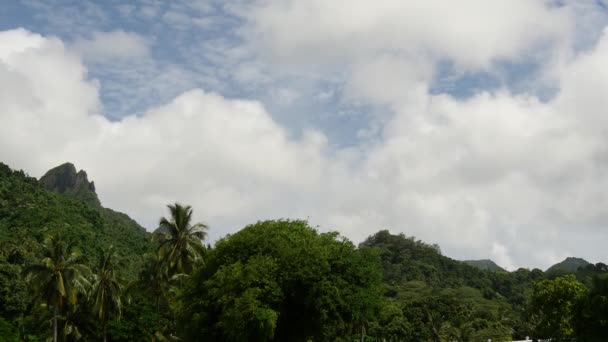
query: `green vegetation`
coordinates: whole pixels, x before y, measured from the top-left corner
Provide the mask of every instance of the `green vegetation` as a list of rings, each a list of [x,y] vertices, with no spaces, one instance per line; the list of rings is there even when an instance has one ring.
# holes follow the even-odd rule
[[[293,220],[263,221],[248,226],[217,241],[214,246],[204,246],[207,225],[192,222],[192,208],[178,203],[168,205],[169,216],[160,219],[158,229],[151,235],[127,216],[102,207],[84,171],[77,172],[73,164],[65,164],[50,171],[39,181],[0,163],[0,340],[5,341],[235,341],[457,341],[508,341],[526,336],[556,340],[603,341],[608,334],[608,266],[569,259],[548,271],[521,269],[509,273],[489,260],[460,262],[442,255],[440,248],[401,234],[395,235],[383,229],[357,246],[336,232],[320,233],[305,221]]]
[[[187,340],[196,340],[196,336],[208,336],[213,340],[242,341],[260,341],[275,340],[284,341],[331,340],[361,333],[379,308],[381,277],[377,255],[373,250],[359,250],[350,242],[335,233],[320,234],[304,221],[266,221],[249,226],[240,231],[217,242],[216,246],[209,254],[205,264],[190,279],[180,298],[181,327]]]
[[[507,271],[501,267],[491,260],[487,259],[483,259],[481,260],[467,260],[463,261],[464,263],[482,270],[495,271]]]
[[[535,284],[531,302],[531,308],[530,313],[532,321],[534,321],[538,332],[544,336],[560,340],[567,339],[571,339],[575,337],[574,324],[574,319],[581,303],[587,296],[587,288],[572,275],[568,275],[552,280],[545,280]]]
[[[581,258],[569,257],[561,262],[554,265],[547,269],[546,273],[557,273],[562,274],[573,273],[577,272],[580,267],[584,267],[590,264],[590,263]]]
[[[94,282],[91,291],[91,296],[94,304],[93,309],[96,316],[100,321],[103,331],[103,341],[107,341],[107,323],[112,314],[114,314],[120,317],[122,305],[122,285],[116,273],[115,251],[112,246],[102,254],[98,271],[94,278]]]
[[[57,237],[48,236],[42,245],[43,249],[43,258],[40,263],[33,264],[26,268],[27,281],[35,291],[35,297],[42,298],[46,303],[47,307],[52,308],[53,316],[53,342],[57,342],[57,317],[59,312],[63,312],[68,305],[75,306],[77,303],[77,294],[85,292],[89,283],[86,277],[90,271],[86,266],[80,263],[81,259],[79,253],[73,251],[71,247]]]
[[[170,276],[177,274],[189,274],[193,271],[194,264],[197,260],[201,260],[205,250],[202,240],[206,238],[206,234],[207,226],[201,223],[191,225],[192,214],[192,210],[190,206],[183,206],[177,203],[174,205],[168,205],[171,215],[171,219],[161,218],[158,229],[155,235],[155,239],[159,244],[159,256],[165,265]]]

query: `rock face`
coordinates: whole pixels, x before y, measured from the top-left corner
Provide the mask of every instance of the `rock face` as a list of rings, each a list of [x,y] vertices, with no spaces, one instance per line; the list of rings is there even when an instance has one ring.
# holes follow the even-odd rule
[[[86,172],[83,169],[77,172],[75,166],[71,163],[66,163],[49,170],[46,174],[40,178],[40,182],[47,190],[68,195],[93,206],[100,207],[100,202],[95,191],[95,186],[93,182],[89,182]]]

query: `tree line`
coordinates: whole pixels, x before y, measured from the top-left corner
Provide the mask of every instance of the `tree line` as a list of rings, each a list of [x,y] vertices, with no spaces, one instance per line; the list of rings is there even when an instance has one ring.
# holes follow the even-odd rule
[[[602,341],[606,335],[608,311],[608,278],[594,274],[591,286],[586,286],[573,275],[549,277],[528,272],[529,279],[519,284],[503,282],[502,286],[524,286],[524,301],[494,291],[496,283],[487,287],[463,276],[456,286],[433,285],[433,281],[457,281],[435,277],[427,259],[432,256],[449,263],[449,259],[441,256],[436,248],[410,238],[381,231],[357,247],[337,233],[319,233],[305,221],[280,220],[259,222],[219,241],[212,247],[203,245],[207,226],[191,223],[192,210],[189,206],[169,205],[170,218],[161,218],[159,228],[152,236],[157,251],[146,256],[147,263],[136,281],[129,282],[120,276],[120,265],[114,247],[106,248],[93,268],[83,262],[77,247],[56,236],[49,236],[41,243],[41,259],[23,268],[30,299],[39,306],[32,314],[51,318],[51,324],[38,337],[12,332],[13,340],[41,340],[47,335],[52,341],[109,340],[195,341],[204,339],[222,341],[441,341],[508,341],[519,336],[550,338],[557,341]],[[424,265],[417,274],[416,266],[409,265],[408,255]],[[147,320],[148,329],[133,327],[143,320]],[[493,274],[463,267],[472,274]],[[395,272],[394,267],[405,268],[405,272]],[[499,277],[509,277],[504,271]]]
[[[382,229],[357,246],[336,232],[321,232],[302,220],[274,220],[257,222],[219,240],[213,246],[205,244],[207,225],[192,222],[192,208],[178,203],[169,205],[168,215],[159,220],[159,228],[153,233],[147,233],[126,216],[70,197],[45,190],[36,180],[0,164],[0,340],[5,341],[430,341],[507,341],[528,337],[558,341],[604,341],[608,333],[608,266],[602,263],[587,265],[572,273],[522,269],[513,272],[481,270],[442,255],[440,247]]]

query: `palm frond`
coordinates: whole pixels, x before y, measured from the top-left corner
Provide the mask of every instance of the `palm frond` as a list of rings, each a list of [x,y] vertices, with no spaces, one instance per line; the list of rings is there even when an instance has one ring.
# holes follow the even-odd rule
[[[192,224],[192,219],[193,211],[191,206],[178,203],[166,205],[171,215],[169,218],[162,217],[159,221],[159,225],[163,230],[163,235],[155,238],[159,245],[157,252],[162,264],[166,265],[170,275],[182,273],[190,273],[196,260],[202,257],[204,253],[204,247],[201,242],[208,236],[206,232],[208,228],[205,224],[201,223]]]

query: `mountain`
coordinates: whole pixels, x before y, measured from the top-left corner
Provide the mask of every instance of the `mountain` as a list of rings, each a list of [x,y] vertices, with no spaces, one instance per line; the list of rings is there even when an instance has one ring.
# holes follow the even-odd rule
[[[153,250],[150,235],[146,230],[126,215],[101,206],[95,190],[94,183],[88,180],[86,171],[77,171],[73,164],[65,163],[48,171],[39,181],[21,171],[14,171],[7,165],[0,163],[0,245],[7,244],[20,247],[23,258],[30,257],[36,259],[37,249],[29,246],[36,246],[48,235],[60,235],[63,239],[77,243],[81,252],[92,265],[96,263],[102,249],[112,245],[124,261],[126,278],[135,279],[143,264],[143,255]]]
[[[466,260],[462,262],[466,264],[477,268],[482,270],[495,271],[507,271],[501,267],[491,260],[487,259],[482,259],[480,260]]]
[[[71,163],[65,163],[50,170],[40,178],[40,182],[45,189],[67,195],[81,201],[94,206],[102,206],[95,191],[95,187],[94,182],[89,182],[86,172],[83,169],[77,172],[75,166]]]
[[[554,265],[548,268],[546,272],[549,273],[559,272],[560,273],[576,273],[579,267],[583,267],[591,264],[585,260],[581,258],[572,257],[568,257],[561,262]]]

